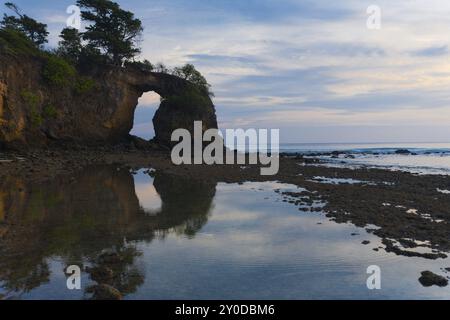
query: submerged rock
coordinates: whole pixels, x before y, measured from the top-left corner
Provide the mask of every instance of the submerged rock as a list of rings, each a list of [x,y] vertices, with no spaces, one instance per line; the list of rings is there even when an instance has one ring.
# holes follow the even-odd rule
[[[444,277],[436,274],[430,271],[422,271],[420,279],[419,277],[419,282],[425,287],[429,287],[435,285],[440,287],[444,287],[448,285],[448,280]]]
[[[412,154],[412,152],[406,149],[399,149],[395,151],[395,154]]]
[[[120,263],[122,260],[122,258],[118,253],[114,252],[106,252],[102,254],[101,254],[98,259],[100,263],[106,264],[108,265],[112,265]]]
[[[100,285],[95,285],[89,288],[88,287],[88,292],[92,293],[93,294],[92,299],[95,300],[120,300],[122,299],[122,295],[118,290],[111,286],[106,284],[98,284]]]
[[[109,268],[104,266],[98,266],[100,267],[89,268],[86,270],[90,275],[92,280],[93,280],[99,283],[106,283],[113,279],[114,273],[113,275],[113,271]]]

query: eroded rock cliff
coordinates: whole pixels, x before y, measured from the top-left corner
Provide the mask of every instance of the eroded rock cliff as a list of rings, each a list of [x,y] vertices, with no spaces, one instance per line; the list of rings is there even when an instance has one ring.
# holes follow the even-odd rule
[[[58,68],[58,61],[54,61],[46,55],[33,55],[11,54],[0,48],[0,142],[4,147],[20,148],[43,147],[51,142],[63,144],[67,141],[88,145],[113,144],[127,138],[133,126],[134,113],[139,98],[145,92],[154,91],[162,97],[161,106],[157,111],[153,120],[155,131],[155,141],[162,145],[170,145],[170,137],[173,129],[184,128],[193,131],[193,121],[203,121],[204,129],[217,128],[217,123],[214,106],[209,96],[196,89],[192,83],[172,75],[145,71],[135,68],[124,68],[109,66],[91,66],[82,70],[66,70],[66,74],[62,74]]]

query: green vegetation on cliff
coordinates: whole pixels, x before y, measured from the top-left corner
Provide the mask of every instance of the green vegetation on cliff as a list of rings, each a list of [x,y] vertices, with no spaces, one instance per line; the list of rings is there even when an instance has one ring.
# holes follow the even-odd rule
[[[73,63],[77,63],[80,58],[81,53],[83,49],[82,40],[81,42],[81,37],[78,30],[73,28],[64,28],[61,32],[60,36],[61,40],[59,43],[59,46],[57,50],[57,54],[62,57]]]
[[[12,3],[8,2],[4,5],[15,14],[10,16],[5,13],[1,22],[0,20],[0,26],[5,29],[14,30],[22,33],[28,37],[32,42],[35,46],[40,47],[47,42],[48,31],[47,30],[47,25],[39,22],[22,13],[18,6]]]
[[[81,14],[83,19],[88,23],[85,32],[81,34],[82,38],[91,46],[98,49],[107,57],[109,61],[116,65],[122,65],[123,62],[131,59],[141,52],[137,44],[143,30],[142,23],[140,20],[135,18],[133,13],[122,9],[117,3],[106,0],[78,0],[77,5],[82,9]]]
[[[86,94],[92,91],[96,86],[96,82],[92,78],[80,76],[76,81],[74,87],[74,89],[76,93],[81,95]]]
[[[58,56],[54,55],[49,55],[43,70],[42,74],[47,83],[53,86],[58,87],[66,87],[73,83],[74,78],[77,74],[76,70],[69,62],[62,58]]]
[[[38,55],[42,52],[37,49],[31,41],[22,33],[16,30],[8,29],[0,29],[0,50],[5,53],[16,56],[19,55]]]
[[[22,90],[20,94],[25,103],[31,108],[36,108],[38,107],[40,103],[40,99],[39,95],[28,90],[24,90],[26,89]]]
[[[29,109],[29,114],[31,123],[34,127],[38,127],[43,123],[43,119],[42,115],[39,111],[41,100],[40,96],[36,93],[35,93],[25,89],[21,91],[21,96],[24,101]]]
[[[188,105],[194,107],[200,111],[209,105],[209,99],[205,98],[207,97],[201,93],[197,87],[193,86],[185,89],[181,94],[173,95],[163,99],[163,101],[169,103],[171,107],[180,109],[184,108]]]
[[[43,116],[48,119],[53,119],[57,117],[58,113],[57,109],[51,104],[47,104],[43,109]]]
[[[149,60],[135,61],[134,57],[141,52],[138,43],[143,30],[141,21],[135,17],[133,13],[122,9],[117,3],[109,0],[78,0],[77,4],[82,9],[81,13],[82,17],[87,23],[86,32],[81,32],[72,28],[64,28],[59,35],[61,39],[56,50],[50,51],[44,50],[42,46],[47,42],[47,26],[21,13],[20,9],[13,3],[5,3],[6,7],[15,13],[11,16],[5,14],[0,23],[0,51],[14,55],[29,55],[41,57],[45,60],[42,75],[46,82],[52,86],[62,88],[70,86],[78,93],[83,94],[90,92],[95,86],[94,80],[79,76],[77,70],[84,69],[103,64],[113,65],[121,67],[138,69],[145,72],[155,72],[171,74],[191,82],[199,89],[199,93],[214,96],[207,81],[195,67],[191,64],[171,69],[160,63],[153,65]],[[194,96],[195,92],[191,92],[190,96]]]
[[[40,95],[29,90],[23,89],[20,94],[21,97],[25,103],[29,110],[29,116],[31,123],[34,127],[38,127],[43,124],[44,120],[51,119],[55,119],[58,113],[56,108],[52,104],[48,104],[41,108],[43,103]]]
[[[195,68],[192,64],[186,64],[186,65],[182,67],[178,67],[174,69],[173,74],[190,82],[196,86],[201,92],[210,96],[214,96],[214,95],[210,90],[211,86],[207,81],[203,75],[197,70]]]
[[[142,31],[141,22],[131,13],[123,10],[114,2],[107,0],[79,0],[78,5],[82,7],[82,17],[89,25],[84,32],[69,28],[62,29],[57,49],[44,48],[48,35],[45,24],[40,23],[22,14],[15,4],[8,3],[7,6],[15,12],[15,16],[4,16],[0,24],[0,57],[5,68],[5,85],[17,86],[17,90],[9,90],[12,103],[8,103],[8,99],[0,97],[5,101],[4,106],[11,106],[4,113],[3,129],[11,140],[18,139],[24,131],[31,138],[47,135],[53,139],[60,136],[81,136],[89,130],[91,137],[109,139],[112,131],[111,139],[128,134],[131,121],[125,112],[116,114],[126,114],[122,119],[114,119],[118,124],[113,123],[107,116],[111,112],[97,113],[107,105],[112,105],[112,109],[127,108],[134,105],[134,95],[136,90],[153,90],[161,94],[163,110],[158,113],[160,123],[158,137],[159,141],[166,143],[171,138],[165,134],[172,130],[172,124],[179,123],[179,127],[188,127],[193,120],[201,118],[208,123],[210,127],[217,127],[211,96],[210,86],[203,75],[191,64],[171,69],[161,63],[153,64],[149,60],[137,61],[133,58],[140,52],[136,41]],[[128,90],[129,85],[127,81],[133,81],[131,94],[109,94]],[[178,109],[175,121],[169,120],[174,108]],[[30,131],[24,130],[19,132],[17,128],[35,128]],[[118,26],[123,30],[123,34],[115,33]],[[100,133],[98,128],[102,125],[107,129]],[[83,128],[76,127],[83,122]],[[84,116],[83,121],[77,121]],[[89,121],[91,126],[87,128]]]

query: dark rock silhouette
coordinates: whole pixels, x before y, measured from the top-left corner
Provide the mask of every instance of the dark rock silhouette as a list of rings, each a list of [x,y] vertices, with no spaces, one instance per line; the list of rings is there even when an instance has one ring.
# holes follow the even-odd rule
[[[406,155],[412,154],[412,152],[406,149],[399,149],[395,151],[395,154]]]
[[[444,287],[448,285],[448,280],[444,277],[436,274],[430,271],[424,271],[422,272],[421,273],[421,277],[419,278],[419,282],[425,287],[429,287],[435,285],[440,287]]]
[[[184,79],[168,74],[151,72],[132,67],[127,68],[101,65],[85,67],[77,72],[80,79],[90,79],[77,86],[72,85],[56,86],[43,79],[43,71],[48,63],[48,58],[42,56],[10,55],[0,50],[0,144],[7,147],[19,149],[42,146],[52,142],[61,144],[70,141],[86,145],[114,144],[127,139],[133,126],[134,112],[140,98],[145,92],[154,91],[162,97],[161,105],[154,116],[155,140],[161,145],[171,145],[170,136],[174,129],[185,128],[193,132],[193,121],[202,121],[204,130],[217,127],[215,108],[208,94]],[[59,80],[70,80],[63,77]]]

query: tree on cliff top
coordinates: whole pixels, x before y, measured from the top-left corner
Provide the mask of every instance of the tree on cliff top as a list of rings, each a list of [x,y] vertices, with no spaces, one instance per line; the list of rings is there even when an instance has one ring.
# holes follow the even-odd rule
[[[0,22],[0,26],[5,29],[15,30],[20,32],[26,35],[37,47],[41,47],[44,43],[48,42],[47,39],[48,33],[47,29],[47,25],[39,22],[33,19],[26,15],[22,14],[19,8],[13,3],[8,2],[4,4],[8,9],[12,10],[15,14],[15,16],[11,16],[4,14],[2,21]]]
[[[143,29],[141,21],[134,17],[134,13],[121,9],[117,3],[107,0],[78,0],[77,3],[82,9],[82,18],[91,23],[86,28],[86,32],[82,33],[82,38],[87,41],[89,45],[100,50],[107,55],[111,62],[117,65],[122,65],[124,61],[128,60],[140,53],[140,49],[137,44]]]
[[[64,28],[61,32],[60,36],[61,40],[59,43],[58,52],[59,55],[73,62],[77,62],[79,58],[82,51],[83,47],[81,40],[81,36],[77,29],[71,28]]]

